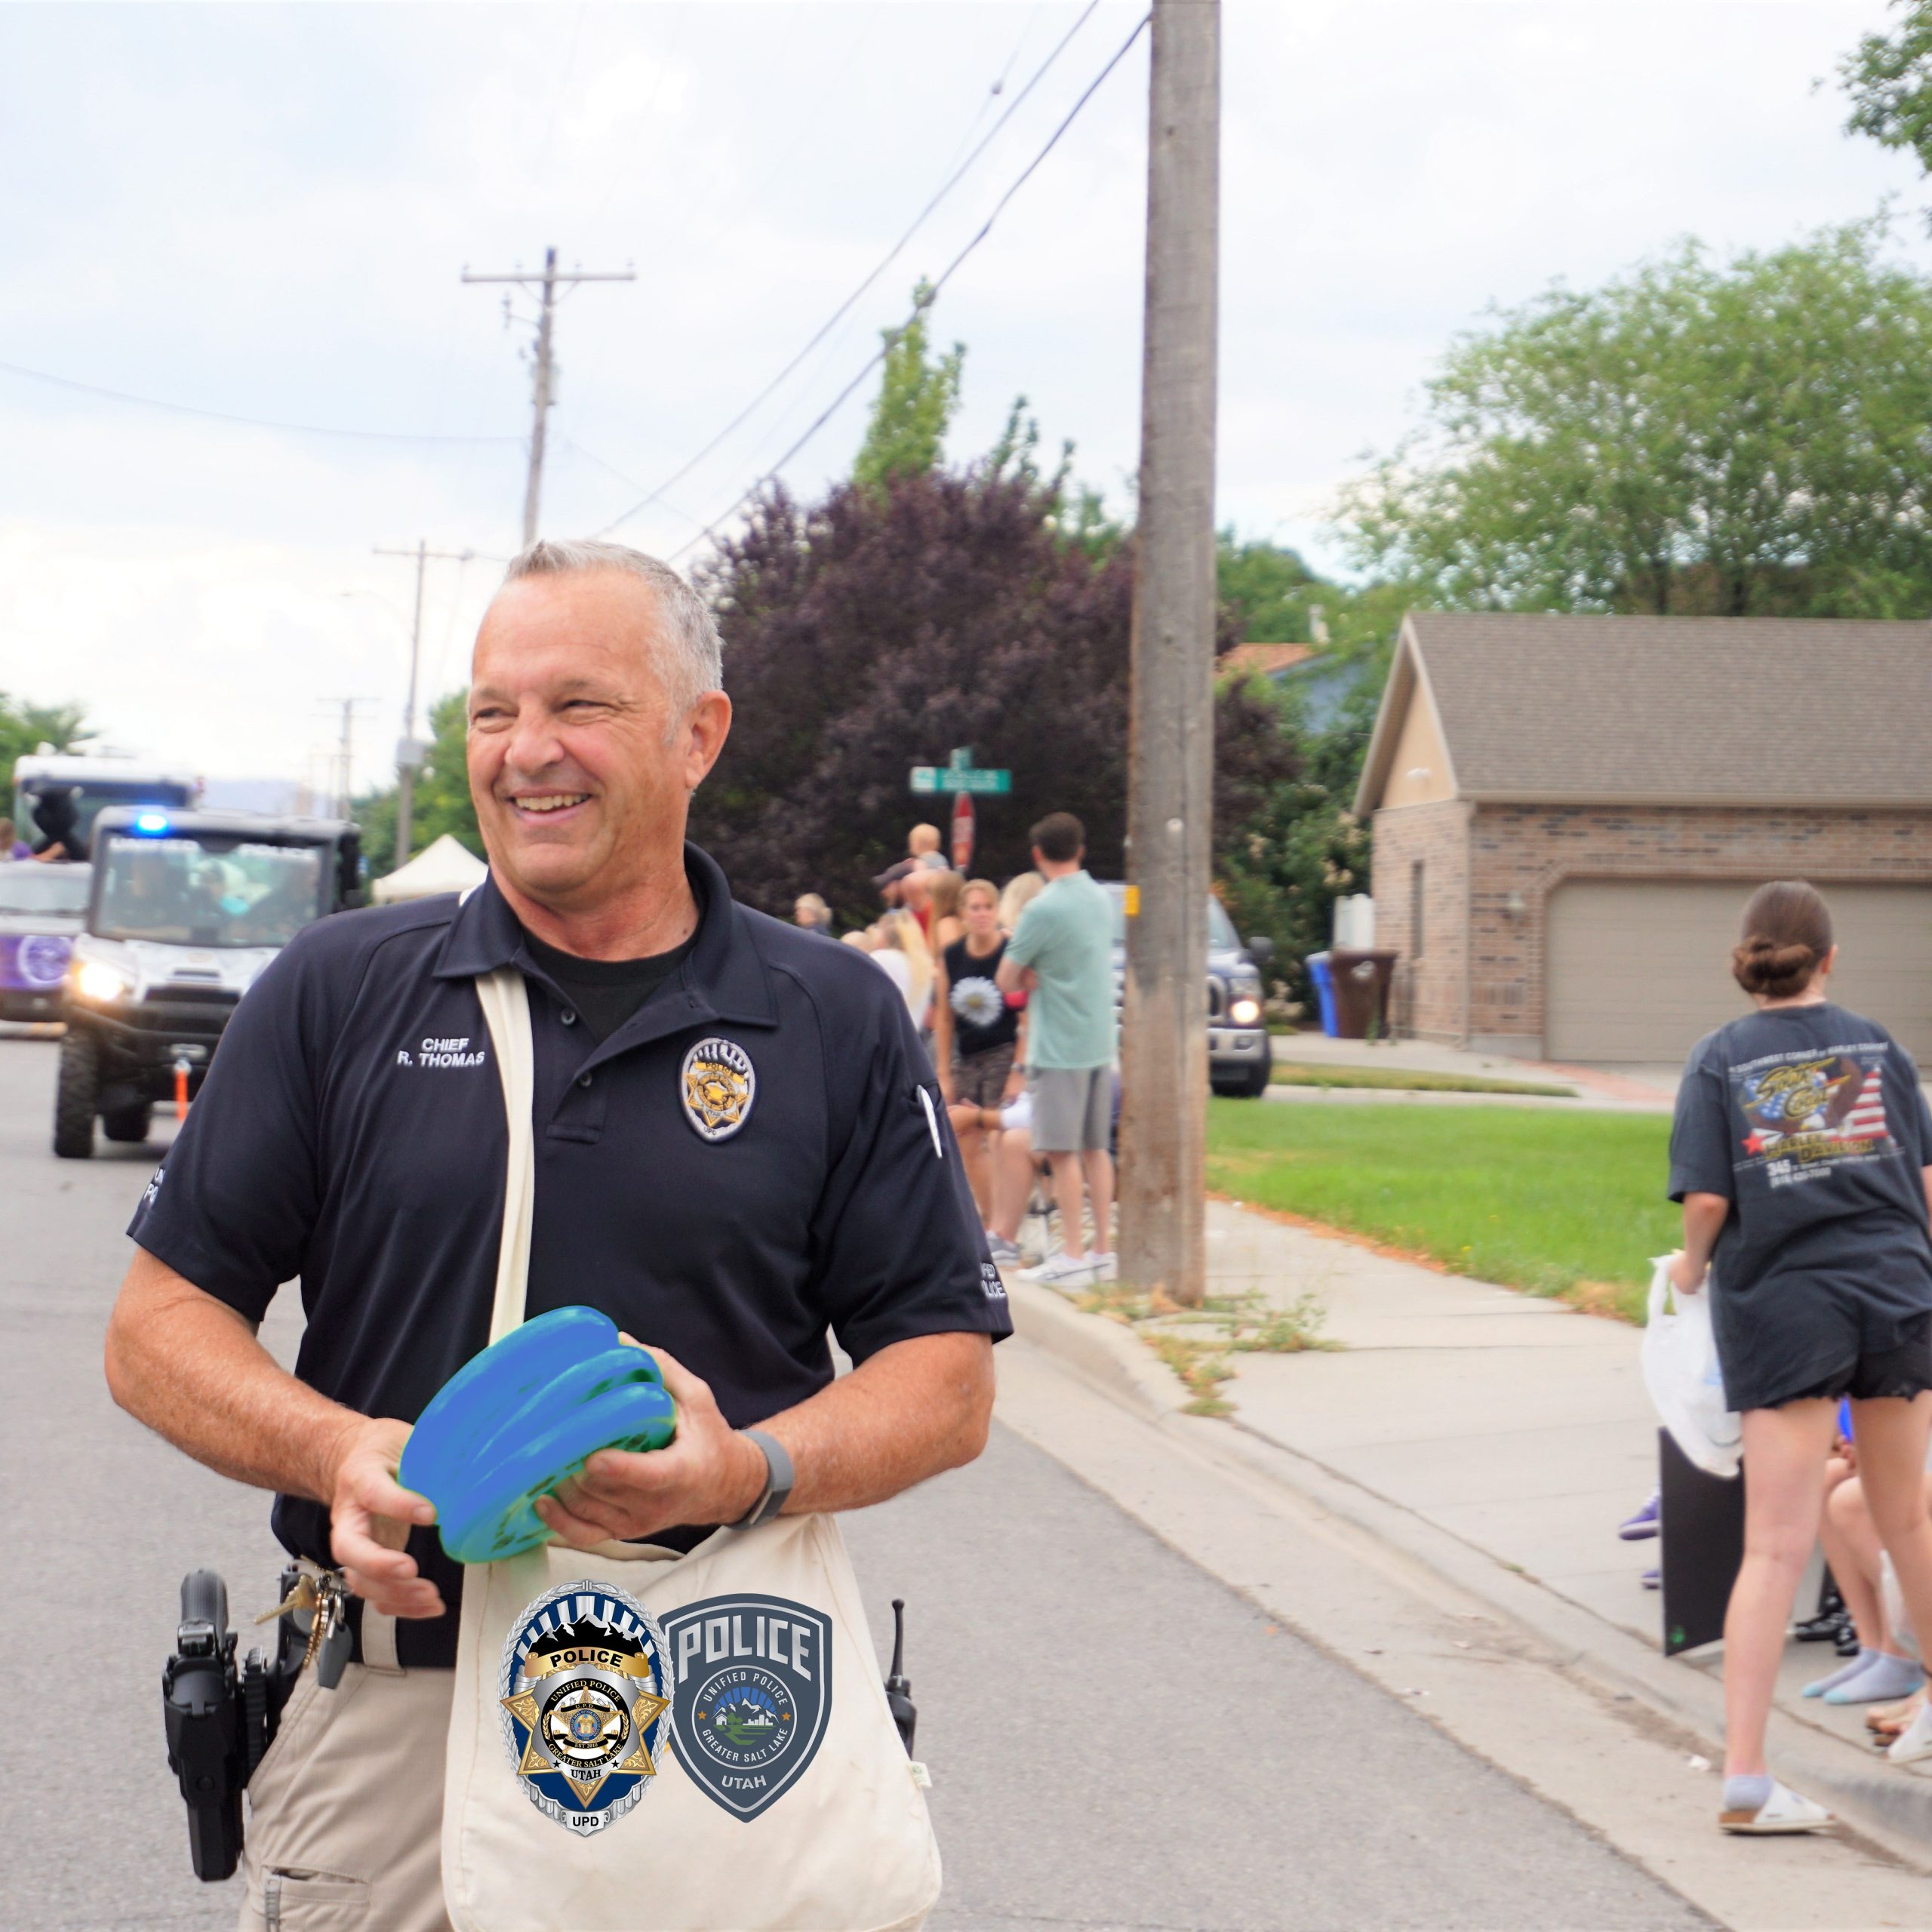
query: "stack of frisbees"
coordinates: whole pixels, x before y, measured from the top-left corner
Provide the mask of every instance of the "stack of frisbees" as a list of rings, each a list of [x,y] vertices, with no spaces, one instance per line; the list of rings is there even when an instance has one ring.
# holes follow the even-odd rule
[[[521,1324],[469,1361],[438,1391],[419,1420],[400,1459],[399,1481],[436,1504],[440,1538],[445,1552],[459,1564],[489,1563],[545,1543],[552,1536],[533,1504],[580,1472],[590,1456],[605,1448],[640,1453],[666,1447],[675,1436],[675,1408],[654,1359],[644,1349],[621,1343],[614,1321],[587,1306],[556,1309]]]

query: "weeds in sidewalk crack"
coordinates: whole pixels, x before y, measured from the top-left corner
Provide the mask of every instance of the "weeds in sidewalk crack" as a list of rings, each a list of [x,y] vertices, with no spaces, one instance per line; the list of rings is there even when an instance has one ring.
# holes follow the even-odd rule
[[[1274,1303],[1258,1291],[1208,1296],[1198,1309],[1179,1303],[1158,1284],[1146,1293],[1131,1287],[1100,1287],[1075,1298],[1076,1306],[1130,1327],[1175,1374],[1190,1394],[1184,1413],[1213,1417],[1232,1414],[1234,1406],[1220,1392],[1236,1373],[1232,1356],[1240,1353],[1290,1353],[1339,1349],[1341,1346],[1319,1333],[1326,1319],[1325,1306],[1318,1294],[1306,1292],[1285,1306]]]

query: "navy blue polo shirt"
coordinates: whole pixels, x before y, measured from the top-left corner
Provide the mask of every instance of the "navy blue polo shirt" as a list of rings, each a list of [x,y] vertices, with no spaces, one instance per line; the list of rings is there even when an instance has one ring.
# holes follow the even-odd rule
[[[196,1286],[258,1322],[281,1283],[299,1278],[307,1322],[295,1371],[301,1380],[359,1413],[414,1421],[448,1377],[488,1343],[508,1149],[504,1100],[474,980],[513,961],[528,982],[534,1047],[536,1203],[526,1312],[587,1303],[703,1377],[733,1426],[751,1425],[808,1397],[833,1379],[827,1328],[856,1361],[912,1337],[963,1330],[1004,1337],[1011,1324],[931,1070],[895,985],[866,956],[739,906],[710,858],[685,848],[700,922],[686,959],[626,1023],[598,1044],[529,954],[523,929],[491,879],[472,895],[332,915],[300,933],[236,1009],[195,1105],[129,1226],[134,1239]],[[752,1097],[739,1126],[721,1135],[687,1104],[686,1056],[710,1041],[728,1042],[750,1066]],[[411,1552],[441,1587],[449,1615],[398,1626],[403,1663],[453,1663],[460,1577],[430,1531],[413,1532]],[[282,1495],[272,1521],[291,1553],[330,1561],[327,1508]]]

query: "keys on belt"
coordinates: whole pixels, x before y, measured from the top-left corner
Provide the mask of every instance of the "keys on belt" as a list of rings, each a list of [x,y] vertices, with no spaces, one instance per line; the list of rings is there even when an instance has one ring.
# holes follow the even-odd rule
[[[299,1635],[307,1619],[306,1647],[296,1675],[313,1663],[320,1687],[332,1690],[338,1686],[352,1649],[352,1637],[347,1618],[348,1592],[340,1571],[328,1571],[316,1574],[303,1570],[294,1574],[292,1583],[285,1571],[285,1594],[281,1603],[257,1619],[258,1624],[287,1617]]]

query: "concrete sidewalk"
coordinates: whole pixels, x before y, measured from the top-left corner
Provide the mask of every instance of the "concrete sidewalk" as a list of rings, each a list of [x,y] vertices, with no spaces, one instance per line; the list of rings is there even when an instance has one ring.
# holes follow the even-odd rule
[[[1463,1104],[1487,1100],[1494,1103],[1669,1112],[1673,1106],[1681,1069],[1673,1066],[1589,1067],[1526,1060],[1416,1040],[1401,1040],[1386,1043],[1333,1038],[1318,1032],[1275,1035],[1272,1044],[1275,1060],[1316,1067],[1393,1072],[1420,1072],[1495,1080],[1518,1081],[1574,1089],[1574,1098],[1447,1094],[1426,1096],[1432,1101]],[[1271,1089],[1270,1098],[1417,1098],[1399,1091]]]
[[[1616,1529],[1655,1484],[1657,1424],[1641,1382],[1638,1329],[1493,1285],[1433,1271],[1226,1204],[1208,1207],[1211,1293],[1256,1292],[1279,1306],[1312,1293],[1324,1304],[1333,1352],[1235,1355],[1230,1425],[1289,1481],[1460,1585],[1483,1589],[1509,1614],[1637,1690],[1673,1718],[1713,1737],[1721,1721],[1718,1652],[1662,1660],[1660,1597],[1639,1583],[1658,1546],[1620,1543]],[[1862,1709],[1831,1709],[1798,1696],[1801,1684],[1836,1666],[1829,1647],[1792,1644],[1785,1662],[1774,1749],[1794,1785],[1809,1777],[1822,1800],[1925,1854],[1932,1850],[1932,1777],[1889,1766],[1864,1741]],[[1153,1407],[1178,1405],[1180,1386],[1141,1346],[1142,1371],[1118,1323],[1070,1312],[1024,1328],[1094,1371],[1103,1366]]]

